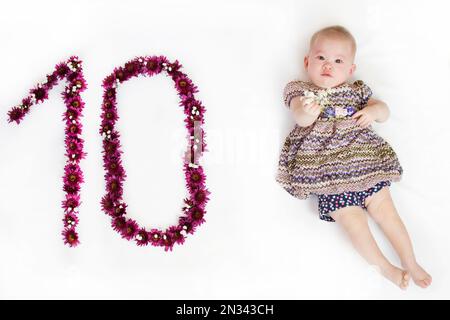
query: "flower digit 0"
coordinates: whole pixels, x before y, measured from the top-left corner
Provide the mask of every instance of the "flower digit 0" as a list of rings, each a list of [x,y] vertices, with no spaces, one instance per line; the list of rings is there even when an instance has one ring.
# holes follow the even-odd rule
[[[37,84],[34,88],[30,90],[30,94],[22,100],[21,104],[12,108],[8,113],[8,122],[15,122],[19,124],[26,114],[30,112],[32,106],[42,102],[48,98],[48,92],[61,80],[65,79],[68,83],[62,95],[67,108],[63,115],[63,118],[66,125],[65,134],[66,158],[65,173],[63,177],[63,189],[66,193],[65,198],[62,202],[62,207],[65,213],[63,220],[64,225],[63,236],[64,243],[72,247],[79,245],[79,239],[76,231],[76,227],[78,223],[78,208],[80,204],[80,187],[83,182],[83,174],[79,166],[80,162],[86,155],[83,151],[83,139],[81,139],[82,127],[81,120],[84,103],[81,98],[80,93],[86,89],[86,82],[83,76],[82,63],[76,56],[72,56],[67,61],[57,64],[54,71],[46,76],[47,82]]]
[[[103,82],[104,90],[102,108],[102,119],[100,133],[103,138],[103,155],[106,184],[106,193],[101,201],[102,210],[112,218],[112,227],[125,239],[134,241],[139,246],[145,246],[149,245],[164,247],[165,251],[172,250],[174,244],[182,244],[188,234],[193,234],[198,226],[204,222],[205,208],[210,193],[205,186],[206,177],[202,167],[198,161],[206,146],[204,139],[205,134],[201,126],[204,122],[205,109],[200,101],[193,96],[198,90],[186,74],[180,71],[181,66],[177,60],[171,64],[165,56],[147,56],[136,58],[115,69]],[[121,157],[120,135],[115,126],[118,119],[116,96],[119,85],[133,77],[157,75],[163,73],[172,79],[180,100],[179,104],[184,110],[185,116],[185,125],[188,132],[187,138],[188,146],[185,156],[183,167],[188,195],[184,200],[184,205],[181,209],[182,213],[177,224],[164,230],[143,228],[134,220],[127,218],[127,206],[123,199],[123,187],[126,176]]]

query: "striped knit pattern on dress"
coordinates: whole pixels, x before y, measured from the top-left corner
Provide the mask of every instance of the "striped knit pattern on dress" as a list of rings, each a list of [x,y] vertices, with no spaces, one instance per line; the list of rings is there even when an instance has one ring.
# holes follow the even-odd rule
[[[372,93],[369,87],[361,81],[357,81],[353,85],[345,83],[335,88],[328,89],[327,100],[321,113],[316,121],[308,127],[301,127],[296,125],[285,140],[279,160],[278,169],[276,180],[289,194],[301,199],[305,199],[311,194],[334,194],[353,191],[363,191],[382,181],[399,181],[403,171],[396,154],[390,145],[382,138],[375,133],[371,127],[362,128],[357,125],[355,119],[350,119],[353,113],[365,107]],[[284,93],[284,101],[288,107],[291,99],[297,95],[304,95],[306,91],[311,91],[316,94],[325,90],[308,83],[300,81],[294,81],[287,84]]]

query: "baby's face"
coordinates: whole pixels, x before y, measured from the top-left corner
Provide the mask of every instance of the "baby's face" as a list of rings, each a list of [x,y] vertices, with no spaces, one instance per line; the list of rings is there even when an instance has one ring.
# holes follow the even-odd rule
[[[310,79],[314,84],[322,88],[330,88],[335,87],[347,81],[352,75],[356,67],[353,63],[354,55],[350,41],[345,39],[329,38],[319,35],[311,46],[308,56],[305,57],[304,62],[305,68]]]

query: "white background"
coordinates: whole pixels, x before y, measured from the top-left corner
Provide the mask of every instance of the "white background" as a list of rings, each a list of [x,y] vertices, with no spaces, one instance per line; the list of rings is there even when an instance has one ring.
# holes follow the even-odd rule
[[[450,55],[448,5],[445,1],[57,1],[5,1],[0,11],[0,298],[213,299],[379,299],[450,299],[450,265],[448,183],[450,176],[448,161],[448,131]],[[391,110],[390,121],[373,126],[396,150],[404,170],[404,179],[390,187],[395,203],[411,235],[418,259],[433,276],[434,284],[425,291],[413,285],[404,293],[376,273],[358,255],[337,225],[318,220],[316,198],[301,201],[290,196],[274,180],[281,145],[294,124],[282,101],[282,90],[288,81],[303,76],[302,61],[310,35],[318,29],[333,24],[342,24],[352,31],[358,43],[356,79],[362,79],[371,86],[375,97],[387,102]],[[206,107],[206,141],[209,150],[203,158],[211,199],[207,206],[206,223],[181,246],[175,246],[172,253],[153,247],[140,248],[122,239],[110,226],[110,219],[101,211],[99,202],[104,192],[100,127],[101,80],[116,67],[137,55],[162,55],[182,63],[183,69],[199,88],[197,96]],[[153,78],[140,78],[129,81],[121,87],[118,99],[125,167],[128,175],[124,191],[131,215],[143,226],[164,228],[176,222],[185,194],[181,157],[186,144],[183,114],[170,79],[160,75]],[[83,185],[79,230],[81,245],[74,249],[64,246],[60,236],[63,213],[60,208],[64,155],[62,83],[52,90],[49,101],[34,108],[19,126],[7,123],[7,111],[18,102],[60,62],[75,54],[82,58],[89,89],[82,95],[86,103],[83,136],[88,157],[82,163],[86,181]],[[398,258],[378,228],[371,222],[375,236],[386,255],[398,265]]]

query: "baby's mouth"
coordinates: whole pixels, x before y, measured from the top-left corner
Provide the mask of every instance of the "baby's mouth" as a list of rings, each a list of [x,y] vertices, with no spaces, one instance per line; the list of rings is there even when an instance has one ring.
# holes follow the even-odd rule
[[[325,74],[321,74],[321,76],[328,77],[333,77],[331,76],[333,75],[329,74],[323,73]]]

